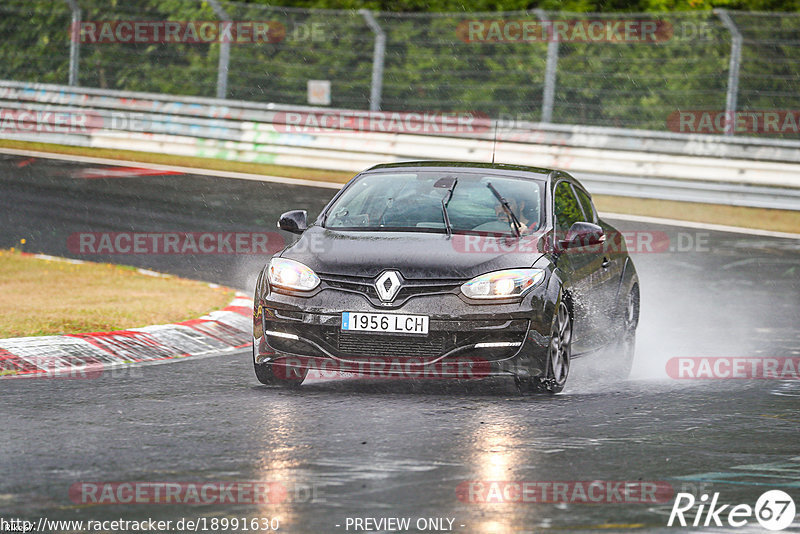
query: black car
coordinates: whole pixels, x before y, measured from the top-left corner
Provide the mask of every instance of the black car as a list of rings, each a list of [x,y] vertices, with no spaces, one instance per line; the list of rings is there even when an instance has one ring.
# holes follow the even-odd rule
[[[378,165],[358,174],[334,197],[310,227],[304,210],[289,211],[281,216],[278,227],[301,237],[273,257],[258,277],[254,301],[254,367],[258,380],[269,385],[299,385],[310,369],[336,369],[366,375],[455,378],[495,375],[513,376],[522,391],[556,393],[564,388],[572,359],[595,352],[607,359],[607,368],[624,378],[631,371],[639,306],[639,280],[620,233],[598,217],[590,195],[576,179],[563,171],[514,165],[455,162],[410,162]]]

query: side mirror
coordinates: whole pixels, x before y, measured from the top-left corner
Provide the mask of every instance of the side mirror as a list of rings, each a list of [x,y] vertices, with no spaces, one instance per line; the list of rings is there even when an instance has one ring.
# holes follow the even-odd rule
[[[307,228],[307,214],[306,210],[294,210],[283,213],[280,217],[278,223],[278,228],[292,233],[299,234],[303,233]]]
[[[592,223],[579,221],[574,223],[568,231],[565,239],[560,240],[559,244],[564,248],[589,246],[602,244],[606,238],[603,229],[599,226]]]

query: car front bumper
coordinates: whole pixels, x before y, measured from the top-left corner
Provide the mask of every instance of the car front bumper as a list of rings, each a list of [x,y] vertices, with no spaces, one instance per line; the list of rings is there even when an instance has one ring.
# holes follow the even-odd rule
[[[362,375],[417,378],[475,378],[495,375],[540,376],[545,373],[551,321],[546,315],[544,298],[534,290],[516,302],[492,303],[471,303],[454,291],[410,298],[398,306],[379,308],[361,295],[329,287],[308,298],[269,290],[257,300],[254,316],[255,363],[270,363],[276,367],[306,368]],[[427,335],[341,331],[342,312],[390,313],[429,316],[429,330]]]

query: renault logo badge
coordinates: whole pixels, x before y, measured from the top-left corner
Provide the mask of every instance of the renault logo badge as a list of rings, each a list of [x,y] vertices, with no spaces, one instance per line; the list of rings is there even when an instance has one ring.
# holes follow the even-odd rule
[[[383,302],[391,302],[395,297],[400,289],[401,285],[399,276],[396,271],[386,271],[377,278],[375,285],[378,295]]]

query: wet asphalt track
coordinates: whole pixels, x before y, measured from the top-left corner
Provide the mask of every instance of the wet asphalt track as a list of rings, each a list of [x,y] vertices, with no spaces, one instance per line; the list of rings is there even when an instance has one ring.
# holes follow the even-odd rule
[[[347,518],[394,517],[453,519],[453,532],[487,533],[568,530],[623,531],[664,528],[672,500],[659,504],[478,504],[461,501],[455,491],[461,482],[480,480],[551,481],[666,481],[676,490],[720,492],[720,503],[753,503],[765,489],[785,489],[800,503],[800,381],[671,380],[664,371],[667,359],[677,356],[800,356],[800,242],[619,221],[620,229],[664,231],[691,251],[635,255],[642,286],[642,308],[634,377],[624,382],[600,379],[588,360],[576,360],[565,394],[554,397],[520,397],[510,381],[438,382],[315,381],[294,392],[260,387],[253,376],[249,353],[137,368],[91,380],[7,380],[0,383],[0,517],[67,519],[172,519],[204,517],[279,517],[281,532],[346,532]],[[200,176],[162,176],[85,179],[82,171],[102,167],[0,155],[0,248],[12,247],[25,237],[25,250],[77,257],[67,249],[67,237],[74,232],[125,231],[272,231],[278,214],[293,207],[318,211],[334,191]],[[69,499],[69,487],[77,482],[201,482],[277,481],[296,493],[281,504],[143,505],[80,506]],[[116,255],[83,257],[90,260],[119,262],[249,289],[265,257],[249,256]]]

